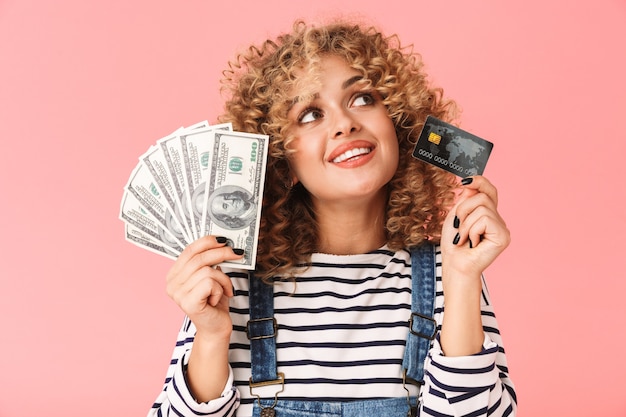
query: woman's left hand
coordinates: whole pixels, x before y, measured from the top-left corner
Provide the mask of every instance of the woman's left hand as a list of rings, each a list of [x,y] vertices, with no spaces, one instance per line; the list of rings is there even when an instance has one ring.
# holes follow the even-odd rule
[[[467,276],[480,276],[484,271],[510,243],[510,233],[504,221],[497,210],[498,199],[497,190],[485,177],[479,176],[465,178],[462,184],[463,189],[455,205],[449,213],[444,223],[441,241],[442,256],[445,260],[446,268],[456,275]]]
[[[442,257],[442,280],[445,299],[445,310],[440,337],[441,346],[445,356],[466,356],[480,352],[484,341],[481,307],[482,273],[510,243],[510,235],[504,221],[497,211],[497,190],[485,177],[475,176],[463,180],[461,184],[463,188],[456,204],[445,219],[442,231],[441,245]]]

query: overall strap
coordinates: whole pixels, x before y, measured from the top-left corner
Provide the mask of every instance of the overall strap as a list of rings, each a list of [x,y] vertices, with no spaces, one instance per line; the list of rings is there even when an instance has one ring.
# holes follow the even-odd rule
[[[256,277],[251,271],[249,274],[249,297],[250,319],[247,324],[246,331],[250,343],[251,357],[251,383],[256,384],[262,382],[274,381],[278,380],[276,358],[276,339],[277,323],[274,317],[273,285],[267,285],[261,279]]]
[[[424,364],[431,342],[436,336],[437,324],[434,318],[435,293],[436,289],[435,262],[435,247],[429,242],[425,242],[419,246],[411,250],[412,288],[412,311],[409,321],[409,329],[403,361],[403,368],[405,372],[405,376],[418,383],[423,383],[424,377]]]

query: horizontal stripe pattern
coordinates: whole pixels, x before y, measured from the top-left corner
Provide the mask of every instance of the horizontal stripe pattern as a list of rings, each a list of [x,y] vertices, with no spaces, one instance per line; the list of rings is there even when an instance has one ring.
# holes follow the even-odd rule
[[[296,282],[278,280],[275,284],[275,316],[278,323],[277,342],[277,370],[285,374],[285,387],[279,398],[287,400],[312,399],[330,401],[348,401],[377,398],[407,397],[402,382],[402,360],[408,329],[411,301],[410,255],[408,251],[393,252],[383,248],[367,254],[341,256],[325,254],[313,254],[311,267],[299,275]],[[434,341],[426,366],[426,381],[421,393],[422,415],[503,415],[516,409],[513,385],[510,380],[496,320],[485,287],[483,291],[482,312],[485,340],[483,352],[469,357],[449,358],[443,356],[438,339]],[[184,369],[195,331],[192,323],[186,318],[181,329],[163,389],[148,416],[204,415],[211,416],[252,416],[252,403],[257,399],[249,392],[250,364],[249,341],[244,330],[248,319],[248,281],[246,271],[227,271],[235,289],[235,296],[231,300],[231,315],[233,323],[230,351],[231,376],[222,397],[208,403],[196,404],[184,381]],[[441,254],[437,250],[435,319],[440,330],[444,309],[441,275]],[[253,392],[264,398],[272,398],[278,386],[259,387]]]

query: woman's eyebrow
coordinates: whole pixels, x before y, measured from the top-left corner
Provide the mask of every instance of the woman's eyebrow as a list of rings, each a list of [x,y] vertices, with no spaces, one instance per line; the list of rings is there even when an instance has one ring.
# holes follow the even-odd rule
[[[349,87],[359,81],[363,79],[363,76],[361,75],[356,75],[343,82],[342,87],[342,89],[345,89]]]
[[[287,112],[288,112],[297,104],[304,101],[302,97],[298,96],[297,96],[292,99],[288,101]],[[310,96],[310,99],[315,99],[319,97],[319,94],[317,93],[315,94],[313,94],[311,98]]]

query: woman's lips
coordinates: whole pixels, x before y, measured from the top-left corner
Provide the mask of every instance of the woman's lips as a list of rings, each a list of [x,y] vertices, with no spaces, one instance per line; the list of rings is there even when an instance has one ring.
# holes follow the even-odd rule
[[[363,165],[373,158],[375,149],[375,145],[367,141],[361,140],[354,140],[340,145],[331,152],[328,161],[339,167],[347,168],[351,168]]]
[[[362,156],[370,153],[374,150],[375,146],[371,143],[367,141],[361,140],[354,140],[340,145],[332,151],[328,158],[328,161],[334,163],[340,163],[355,157],[358,156]]]
[[[358,157],[367,154],[371,152],[371,148],[353,148],[343,153],[337,157],[333,159],[332,163],[339,163],[355,157]]]

